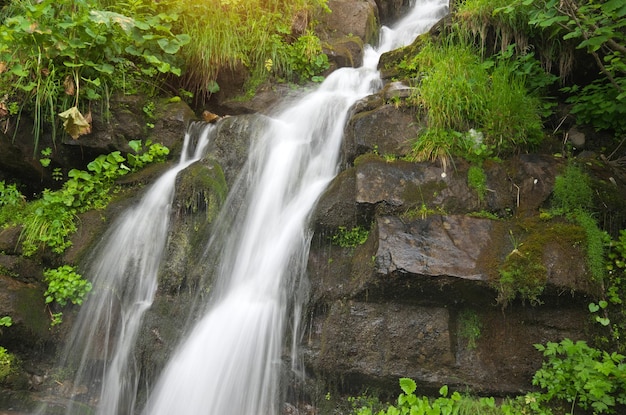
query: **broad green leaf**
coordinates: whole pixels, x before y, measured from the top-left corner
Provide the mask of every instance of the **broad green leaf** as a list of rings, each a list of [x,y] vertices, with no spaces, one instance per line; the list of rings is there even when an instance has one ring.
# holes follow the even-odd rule
[[[108,26],[112,23],[118,24],[125,32],[129,33],[136,24],[136,22],[133,18],[117,13],[108,11],[96,10],[91,10],[90,13],[90,17],[92,21],[98,24],[104,24]]]
[[[157,42],[162,50],[166,53],[171,54],[175,54],[179,51],[180,47],[180,43],[176,40],[172,40],[164,38],[162,38],[157,40]]]
[[[71,68],[77,68],[82,67],[85,65],[82,63],[74,63],[69,61],[65,61],[63,62],[64,66]]]
[[[92,66],[97,70],[97,71],[108,74],[110,75],[114,73],[114,67],[111,65],[107,63],[100,63],[102,64]]]
[[[417,386],[414,380],[409,378],[400,378],[399,381],[400,387],[403,391],[403,392],[407,394],[411,394],[416,391]]]

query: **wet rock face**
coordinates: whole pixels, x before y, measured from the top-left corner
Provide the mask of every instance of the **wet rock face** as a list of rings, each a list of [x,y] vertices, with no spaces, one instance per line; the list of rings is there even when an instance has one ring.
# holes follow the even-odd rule
[[[403,15],[405,11],[409,8],[410,4],[410,0],[376,0],[380,17],[381,23],[387,25],[392,24],[396,20]]]
[[[392,396],[397,389],[397,378],[409,376],[416,380],[423,392],[434,391],[444,384],[481,393],[500,395],[528,390],[533,373],[541,366],[542,358],[533,345],[566,338],[581,339],[585,330],[587,315],[585,301],[588,285],[583,252],[574,253],[562,270],[545,254],[545,265],[552,267],[539,306],[519,299],[505,306],[498,304],[499,289],[497,269],[514,248],[507,242],[507,230],[512,226],[504,221],[469,217],[465,215],[434,215],[408,221],[396,216],[377,217],[365,244],[356,248],[339,248],[322,241],[314,245],[310,255],[309,271],[312,284],[311,319],[304,346],[306,362],[311,372],[330,383],[343,385],[343,392],[358,393],[363,388],[377,385]],[[566,281],[551,275],[568,271]],[[553,250],[546,246],[546,253]]]
[[[484,162],[487,192],[481,197],[468,181],[469,163],[456,159],[446,170],[437,163],[414,163],[375,154],[381,148],[392,155],[401,155],[407,139],[399,140],[405,114],[376,95],[357,104],[347,125],[343,159],[348,167],[335,178],[319,202],[312,222],[315,230],[308,267],[312,290],[309,311],[309,323],[303,346],[306,364],[314,377],[345,392],[359,393],[366,387],[376,387],[391,397],[397,395],[397,378],[409,376],[417,381],[422,392],[436,392],[442,384],[492,395],[508,394],[531,389],[532,374],[541,366],[542,357],[533,344],[570,338],[584,339],[588,312],[585,305],[598,289],[589,276],[579,227],[560,220],[539,221],[540,208],[548,207],[556,176],[562,171],[562,160],[546,155],[521,155],[498,162]],[[351,248],[341,248],[330,243],[333,234],[359,225],[370,230],[365,244]],[[539,278],[525,280],[513,289],[512,299],[500,281],[503,265]],[[521,255],[525,261],[511,261]]]
[[[378,244],[376,255],[376,268],[381,274],[404,273],[435,277],[446,276],[478,281],[486,279],[487,273],[478,262],[482,252],[492,244],[491,236],[494,225],[493,221],[485,219],[477,219],[461,215],[442,216],[434,215],[421,220],[406,223],[397,217],[382,217],[377,220]]]

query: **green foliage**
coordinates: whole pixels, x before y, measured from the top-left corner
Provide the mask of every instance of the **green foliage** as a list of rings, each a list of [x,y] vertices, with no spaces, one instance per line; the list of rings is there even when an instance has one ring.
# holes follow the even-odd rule
[[[77,305],[81,305],[85,297],[92,290],[92,284],[76,272],[75,268],[69,265],[64,265],[55,269],[48,269],[44,271],[44,280],[48,285],[47,289],[44,294],[46,305],[50,306],[53,302],[61,306],[66,306],[68,302]],[[62,321],[62,312],[54,313],[50,311],[51,319],[51,326],[59,325]]]
[[[352,248],[356,247],[365,243],[369,235],[369,231],[361,226],[357,226],[349,230],[345,227],[342,226],[338,228],[338,232],[332,236],[331,240],[333,244],[345,248]]]
[[[420,397],[416,396],[415,392],[417,388],[415,381],[409,378],[402,378],[398,381],[403,392],[398,396],[396,405],[389,405],[386,409],[382,409],[377,412],[373,412],[372,406],[363,406],[357,409],[352,413],[355,415],[371,415],[375,413],[378,415],[435,415],[472,414],[493,415],[502,413],[496,406],[494,398],[481,398],[477,399],[464,396],[455,391],[449,396],[449,391],[447,386],[441,387],[439,391],[439,397],[435,399],[430,399],[424,396]]]
[[[158,13],[155,9],[141,17],[132,17],[111,11],[98,9],[95,1],[83,0],[44,0],[39,2],[13,2],[8,16],[0,27],[0,62],[6,62],[6,70],[0,79],[1,89],[8,91],[9,101],[22,103],[20,111],[25,110],[33,115],[35,152],[40,137],[46,125],[50,125],[53,140],[56,133],[57,115],[70,107],[77,108],[81,99],[88,101],[101,99],[114,91],[126,92],[128,87],[139,85],[138,80],[156,79],[169,74],[180,75],[181,71],[175,57],[182,46],[190,41],[189,35],[172,33],[172,24],[178,17],[174,14]]]
[[[21,206],[24,201],[24,196],[20,193],[15,184],[7,184],[3,181],[0,181],[0,207],[11,206]]]
[[[626,230],[622,230],[618,238],[609,242],[608,245],[606,262],[604,264],[606,268],[604,288],[604,293],[600,300],[589,304],[589,309],[595,321],[599,323],[602,327],[608,329],[608,336],[605,336],[603,331],[596,339],[601,345],[609,350],[615,350],[621,353],[626,352],[626,345],[622,340],[624,332],[626,334],[626,310],[624,307],[624,298],[626,294]]]
[[[583,87],[575,86],[566,88],[565,92],[573,94],[568,101],[574,104],[571,112],[576,115],[578,122],[590,124],[599,130],[612,130],[619,134],[626,131],[625,105],[626,101],[626,32],[623,27],[626,16],[626,8],[622,0],[611,0],[599,2],[568,0],[517,0],[508,8],[513,11],[518,5],[531,6],[528,10],[529,24],[539,29],[553,39],[557,39],[574,44],[576,48],[584,50],[591,55],[598,68],[598,77]]]
[[[407,157],[408,160],[417,162],[424,161],[434,162],[438,161],[445,172],[451,162],[453,153],[458,141],[461,140],[462,134],[448,129],[431,127],[421,134],[413,143],[410,154]]]
[[[457,35],[465,39],[474,40],[480,43],[481,50],[488,53],[504,50],[513,44],[519,45],[519,50],[524,50],[528,43],[528,37],[532,32],[528,22],[526,11],[528,7],[519,6],[511,13],[500,13],[500,9],[508,6],[512,0],[465,0],[459,2],[453,17]]]
[[[44,271],[44,281],[48,283],[48,287],[44,294],[46,305],[55,302],[62,306],[67,305],[68,301],[76,305],[81,305],[85,297],[90,291],[92,287],[91,283],[84,279],[80,274],[76,272],[75,268],[69,265],[64,265],[55,269],[48,269]]]
[[[4,347],[0,346],[0,384],[11,374],[15,371],[17,364],[18,364],[17,359],[14,355],[8,352]]]
[[[404,60],[400,65],[407,77],[420,79],[419,89],[412,99],[414,105],[427,111],[428,128],[418,140],[413,156],[418,160],[433,159],[430,155],[455,154],[469,153],[470,157],[486,158],[494,154],[503,154],[535,148],[543,139],[541,116],[543,110],[539,99],[527,91],[525,76],[518,71],[519,65],[517,61],[503,58],[483,62],[473,47],[448,39],[441,44],[427,42],[417,55]],[[433,146],[422,142],[433,141]]]
[[[328,66],[327,56],[322,53],[320,41],[308,28],[312,26],[311,18],[317,13],[329,11],[325,0],[268,1],[254,0],[229,0],[216,7],[215,3],[184,0],[166,2],[169,11],[180,14],[181,32],[189,33],[194,40],[181,51],[187,65],[182,86],[200,98],[205,98],[220,90],[217,81],[220,71],[244,66],[252,73],[247,88],[252,90],[270,76],[290,81],[302,81],[315,80]],[[303,30],[299,33],[292,33],[292,27],[295,21],[301,21]]]
[[[4,326],[5,327],[9,327],[13,324],[12,319],[10,316],[5,316],[0,318],[0,327]]]
[[[135,154],[130,153],[127,155],[128,163],[133,170],[137,170],[142,168],[149,164],[156,162],[161,162],[165,161],[169,153],[169,149],[166,147],[158,143],[152,143],[148,140],[144,146],[140,140],[129,141],[129,146],[134,150]]]
[[[537,252],[521,248],[515,249],[506,257],[505,263],[498,270],[500,277],[497,285],[498,291],[497,302],[504,307],[517,298],[523,301],[529,301],[531,305],[541,304],[540,296],[544,289],[547,277],[547,271],[545,267],[541,262],[541,258]]]
[[[562,214],[571,213],[581,209],[587,210],[592,206],[593,196],[593,190],[591,187],[591,182],[589,177],[580,167],[573,163],[569,163],[562,174],[558,175],[555,180],[552,203],[552,208]]]
[[[91,209],[100,209],[105,207],[111,198],[111,189],[115,180],[131,171],[137,170],[150,163],[164,161],[170,150],[160,144],[146,143],[147,149],[138,141],[134,141],[129,144],[138,154],[128,154],[128,163],[131,167],[126,166],[126,158],[118,151],[99,156],[87,165],[87,171],[75,169],[68,171],[68,179],[64,184],[62,188],[56,191],[45,190],[41,198],[30,203],[20,217],[14,218],[14,223],[20,223],[24,225],[20,238],[24,255],[28,256],[33,254],[39,249],[46,246],[56,253],[61,253],[72,244],[68,237],[76,231],[76,215]]]
[[[473,189],[477,192],[479,200],[483,202],[487,191],[486,179],[486,175],[483,169],[478,166],[473,165],[468,169],[467,178],[469,187]]]
[[[564,215],[584,229],[586,236],[586,246],[588,261],[588,266],[593,278],[597,281],[603,281],[605,274],[605,246],[608,241],[608,235],[603,231],[599,229],[596,220],[592,217],[593,199],[594,193],[591,184],[591,179],[579,166],[569,163],[563,173],[555,178],[555,182],[552,201],[552,213]]]
[[[22,211],[26,203],[24,197],[17,188],[16,184],[8,184],[3,181],[0,181],[0,227],[14,220]]]
[[[316,35],[311,32],[307,32],[306,34],[301,36],[294,42],[287,47],[287,66],[292,74],[296,75],[297,79],[304,81],[308,80],[319,81],[323,79],[319,75],[329,68],[329,63],[327,55],[323,53],[320,39]],[[285,74],[289,77],[289,73]]]
[[[586,242],[587,264],[592,277],[597,282],[603,282],[606,275],[605,248],[608,243],[610,238],[606,232],[599,229],[598,224],[591,214],[585,211],[579,210],[572,217],[577,224],[583,228],[586,236]]]
[[[467,342],[467,348],[470,350],[476,349],[478,339],[481,337],[482,325],[480,318],[476,312],[472,310],[466,309],[459,314],[459,319],[458,323],[459,329],[459,336]]]
[[[533,384],[546,390],[541,396],[541,400],[546,402],[555,399],[566,401],[583,409],[592,409],[594,414],[609,413],[615,413],[616,406],[626,404],[626,366],[623,355],[616,353],[610,353],[590,347],[583,341],[574,342],[568,338],[558,343],[550,342],[545,345],[535,345],[537,349],[542,352],[547,361],[544,361],[542,368],[536,372],[533,378]]]

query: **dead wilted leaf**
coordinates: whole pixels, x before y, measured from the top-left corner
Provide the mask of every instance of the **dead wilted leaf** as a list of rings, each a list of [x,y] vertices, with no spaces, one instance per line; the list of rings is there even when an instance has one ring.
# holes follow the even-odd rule
[[[0,102],[0,118],[3,118],[7,116],[8,114],[8,109],[5,103],[4,102]]]
[[[77,107],[73,107],[59,114],[60,118],[64,120],[63,125],[66,132],[74,139],[78,139],[82,135],[91,133],[91,114],[89,113],[84,117]]]
[[[63,85],[64,85],[65,92],[67,95],[74,96],[76,91],[75,90],[75,86],[74,81],[72,76],[68,75],[65,77]]]
[[[6,71],[7,67],[7,66],[6,62],[2,61],[0,61],[0,74],[4,73]]]

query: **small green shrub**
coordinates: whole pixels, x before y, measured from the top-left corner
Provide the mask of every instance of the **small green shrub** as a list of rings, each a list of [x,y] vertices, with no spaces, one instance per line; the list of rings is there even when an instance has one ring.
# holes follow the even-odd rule
[[[10,375],[14,372],[18,363],[17,358],[12,354],[7,351],[4,347],[0,346],[0,384]]]
[[[478,166],[472,165],[469,169],[467,175],[467,179],[469,187],[473,189],[477,192],[478,197],[481,202],[484,201],[485,196],[487,191],[486,179],[486,175],[483,169]]]
[[[459,315],[458,326],[459,324],[459,336],[466,341],[467,347],[470,350],[476,349],[477,345],[477,341],[481,338],[482,324],[480,318],[476,312],[472,310],[467,309],[462,311]]]
[[[583,341],[573,341],[568,338],[558,343],[550,342],[545,345],[534,345],[547,359],[543,364],[541,369],[536,372],[533,378],[533,384],[546,390],[541,395],[541,401],[549,402],[554,399],[563,400],[579,408],[593,410],[593,414],[614,413],[617,405],[626,405],[626,365],[623,355],[616,353],[610,353],[590,347]]]
[[[0,327],[9,327],[13,324],[12,319],[10,316],[5,316],[0,318]],[[1,334],[1,329],[0,332]]]
[[[68,302],[77,305],[81,305],[85,298],[92,288],[92,284],[76,272],[75,268],[69,265],[64,265],[55,269],[48,269],[44,271],[44,280],[48,285],[47,289],[44,294],[45,299],[45,303],[49,308],[54,303],[61,307],[66,306]],[[51,326],[55,326],[62,323],[63,312],[54,312],[50,311],[51,321]]]
[[[617,135],[626,131],[626,105],[626,57],[624,50],[626,43],[626,34],[623,29],[623,23],[626,16],[626,9],[620,0],[596,2],[589,1],[585,2],[550,0],[516,0],[504,8],[505,12],[517,14],[521,6],[525,8],[529,25],[539,31],[547,41],[553,44],[567,44],[572,49],[585,50],[589,55],[590,61],[595,62],[598,76],[586,85],[575,85],[565,88],[564,92],[571,94],[567,101],[573,104],[572,112],[576,117],[578,123],[587,123],[599,130],[613,130]],[[559,50],[553,50],[551,58],[555,60],[559,59]],[[566,78],[569,70],[560,69],[561,77]],[[562,64],[558,66],[571,68],[571,64],[566,66]]]
[[[603,286],[604,292],[600,300],[589,304],[589,309],[593,316],[595,321],[608,330],[608,337],[603,331],[596,337],[596,341],[608,350],[614,350],[620,353],[626,352],[626,344],[622,341],[623,337],[626,332],[626,309],[624,306],[624,298],[626,298],[626,230],[621,230],[618,238],[609,242],[606,250],[607,256],[605,264],[606,269],[605,278]]]
[[[331,237],[332,243],[338,246],[345,248],[352,248],[356,247],[365,243],[369,235],[369,231],[361,226],[357,226],[349,230],[345,227],[342,226],[338,228],[338,232]]]
[[[507,257],[504,263],[498,270],[500,277],[497,285],[498,291],[497,302],[503,306],[507,306],[512,301],[517,298],[523,301],[528,301],[532,305],[541,304],[540,296],[544,290],[547,277],[547,271],[540,258],[530,252],[522,250],[513,250]]]
[[[456,145],[461,138],[461,134],[451,130],[442,128],[427,128],[414,142],[411,150],[406,159],[417,162],[425,161],[436,162],[440,163],[445,172],[451,163],[453,153]]]
[[[279,80],[296,81],[317,80],[317,76],[328,67],[327,57],[322,52],[320,40],[309,29],[313,27],[313,18],[321,12],[329,11],[326,0],[299,0],[295,1],[275,0],[270,1],[252,0],[234,0],[223,2],[216,8],[214,3],[182,0],[167,2],[168,11],[180,15],[180,31],[191,35],[194,40],[181,51],[186,64],[182,87],[203,99],[219,91],[218,76],[221,71],[245,66],[252,74],[246,86],[247,93],[253,93],[255,88],[271,76]],[[302,23],[301,33],[294,34],[291,27],[297,19]]]
[[[76,272],[75,268],[69,265],[64,265],[55,269],[47,269],[44,273],[44,281],[48,283],[48,287],[44,294],[46,305],[55,302],[62,306],[67,305],[68,301],[76,305],[81,305],[86,295],[90,292],[92,287],[91,283],[84,279],[80,274]]]
[[[589,177],[580,167],[573,163],[569,163],[562,174],[558,175],[555,180],[552,203],[552,209],[561,214],[567,214],[572,213],[578,210],[589,210],[593,205],[593,191]]]
[[[17,188],[16,184],[7,184],[3,181],[0,181],[0,227],[9,223],[10,223],[20,216],[26,203],[25,198]]]
[[[460,393],[455,391],[448,397],[449,391],[447,386],[441,387],[439,391],[439,398],[433,399],[423,396],[421,397],[414,395],[417,388],[415,381],[409,378],[402,378],[398,381],[403,392],[398,396],[396,405],[391,405],[374,413],[372,406],[367,405],[356,409],[353,413],[355,415],[372,415],[375,413],[378,415],[417,415],[470,414],[492,415],[503,414],[496,405],[494,398],[473,398],[461,395]]]

